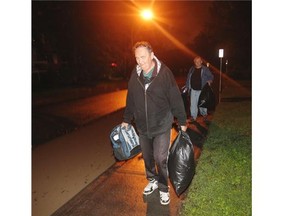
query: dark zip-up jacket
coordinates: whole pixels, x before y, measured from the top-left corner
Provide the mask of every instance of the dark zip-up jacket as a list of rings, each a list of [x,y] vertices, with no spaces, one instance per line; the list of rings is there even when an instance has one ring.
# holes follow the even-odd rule
[[[140,134],[149,136],[150,138],[170,130],[175,116],[177,118],[179,125],[186,125],[186,114],[182,97],[180,91],[173,74],[169,68],[155,57],[154,58],[156,65],[157,74],[150,83],[145,85],[143,81],[143,77],[141,69],[137,64],[136,68],[132,72],[128,85],[128,91],[126,101],[126,106],[123,118],[123,121],[130,124],[134,118],[137,129]]]

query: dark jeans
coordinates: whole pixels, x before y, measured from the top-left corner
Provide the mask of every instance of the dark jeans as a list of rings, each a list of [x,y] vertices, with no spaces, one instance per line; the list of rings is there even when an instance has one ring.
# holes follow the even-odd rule
[[[170,144],[170,137],[171,131],[170,129],[164,133],[151,138],[148,137],[140,134],[139,139],[139,140],[141,147],[145,165],[146,177],[149,180],[155,178],[158,182],[158,186],[159,190],[164,192],[168,192],[168,168],[167,164],[168,160],[168,152]]]

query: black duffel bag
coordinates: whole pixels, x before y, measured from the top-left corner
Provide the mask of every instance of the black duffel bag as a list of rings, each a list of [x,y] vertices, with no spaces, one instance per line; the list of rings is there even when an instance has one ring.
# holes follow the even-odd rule
[[[172,185],[178,197],[187,189],[191,182],[194,176],[195,172],[194,149],[191,141],[187,133],[181,130],[180,130],[171,147],[169,150],[168,162],[168,166],[169,178]]]
[[[215,95],[212,88],[211,87],[207,82],[204,87],[202,89],[199,97],[198,104],[199,107],[207,108],[209,110],[215,110],[216,101],[215,100]]]

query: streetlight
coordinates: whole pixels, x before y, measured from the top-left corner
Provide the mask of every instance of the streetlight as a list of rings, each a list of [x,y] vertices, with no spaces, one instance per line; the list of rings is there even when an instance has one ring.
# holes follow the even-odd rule
[[[141,14],[142,18],[146,20],[150,20],[153,19],[153,12],[151,10],[147,9],[143,10]]]
[[[224,49],[219,49],[220,66],[220,72],[219,87],[219,104],[221,100],[220,94],[222,91],[222,82],[221,84],[222,78],[222,60],[224,56]]]

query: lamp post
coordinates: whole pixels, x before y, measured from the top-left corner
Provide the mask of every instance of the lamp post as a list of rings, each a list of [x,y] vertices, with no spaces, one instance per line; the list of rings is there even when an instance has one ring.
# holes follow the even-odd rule
[[[222,60],[224,56],[224,49],[219,49],[220,66],[220,71],[219,86],[219,104],[221,100],[222,85]]]

